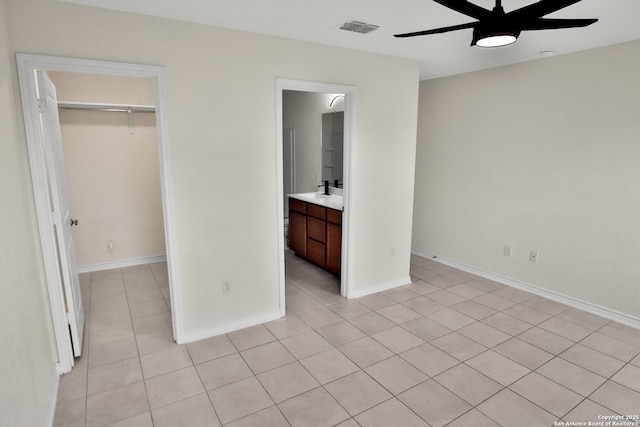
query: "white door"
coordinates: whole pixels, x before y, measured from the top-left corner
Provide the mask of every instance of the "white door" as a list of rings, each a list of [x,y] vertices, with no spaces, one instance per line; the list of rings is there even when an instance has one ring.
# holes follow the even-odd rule
[[[84,313],[71,231],[71,227],[78,224],[71,218],[67,192],[62,143],[57,103],[56,88],[43,71],[37,71],[41,130],[44,143],[44,154],[46,159],[51,203],[52,221],[57,241],[57,254],[59,259],[60,275],[63,286],[67,316],[72,341],[74,357],[81,355],[84,326]]]

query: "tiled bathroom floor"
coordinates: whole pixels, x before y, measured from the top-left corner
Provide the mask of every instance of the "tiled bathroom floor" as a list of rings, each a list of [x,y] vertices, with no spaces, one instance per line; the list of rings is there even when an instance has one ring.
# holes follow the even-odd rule
[[[287,316],[280,320],[178,347],[172,340],[166,265],[161,263],[81,275],[87,318],[84,352],[73,371],[61,378],[55,421],[55,426],[311,426],[377,426],[386,427],[427,426],[472,427],[552,426],[557,421],[597,421],[599,416],[640,415],[640,331],[413,255],[411,285],[349,301],[339,296],[337,279],[287,253]]]

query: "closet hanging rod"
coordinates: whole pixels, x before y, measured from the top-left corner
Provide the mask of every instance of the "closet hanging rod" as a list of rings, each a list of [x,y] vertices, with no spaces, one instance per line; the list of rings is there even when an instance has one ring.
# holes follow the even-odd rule
[[[58,101],[58,108],[69,109],[92,110],[98,111],[119,112],[155,112],[155,106],[151,105],[138,105],[116,104],[103,104],[79,102],[68,102]]]

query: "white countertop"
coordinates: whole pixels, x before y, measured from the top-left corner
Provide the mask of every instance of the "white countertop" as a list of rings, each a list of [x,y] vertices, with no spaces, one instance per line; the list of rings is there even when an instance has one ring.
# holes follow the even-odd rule
[[[326,195],[322,192],[314,192],[312,193],[307,193],[289,194],[289,197],[333,209],[343,211],[344,207],[343,196],[335,194]]]

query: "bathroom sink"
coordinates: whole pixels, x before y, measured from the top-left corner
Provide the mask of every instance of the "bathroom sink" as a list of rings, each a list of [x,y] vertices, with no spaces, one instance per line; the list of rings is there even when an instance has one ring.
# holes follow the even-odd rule
[[[342,196],[334,194],[329,194],[327,195],[323,193],[319,193],[317,192],[315,193],[309,193],[311,194],[316,198],[323,199],[336,200],[340,200],[340,202],[343,198]]]
[[[338,210],[343,210],[344,203],[343,200],[343,196],[334,194],[325,195],[323,192],[314,192],[310,193],[304,193],[292,194],[289,196],[312,203]]]

